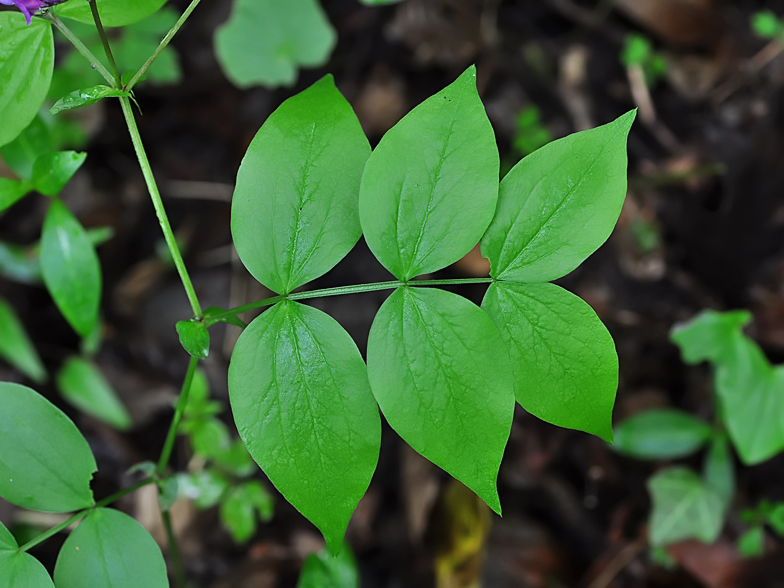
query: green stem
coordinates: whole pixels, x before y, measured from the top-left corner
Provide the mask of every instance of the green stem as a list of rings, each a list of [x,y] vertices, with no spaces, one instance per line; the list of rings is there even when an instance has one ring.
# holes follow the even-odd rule
[[[100,73],[109,84],[115,83],[111,73],[100,61],[68,27],[50,10],[45,16],[74,46],[91,64],[93,68]]]
[[[202,310],[173,233],[150,165],[140,135],[128,97],[121,97],[120,102],[134,147],[158,220],[163,232],[165,240],[192,308],[195,317],[199,318],[203,316]]]
[[[154,483],[156,479],[150,478],[146,478],[129,487],[122,490],[98,502],[91,508],[80,511],[61,523],[42,533],[19,548],[19,552],[25,552],[53,536],[86,516],[96,508],[104,507],[131,493],[144,486]]]
[[[257,301],[207,317],[204,322],[208,326],[251,310],[273,305],[284,300],[300,300],[340,295],[362,293],[396,288],[402,286],[412,286],[416,287],[429,286],[457,285],[491,283],[497,281],[493,278],[486,278],[447,279],[433,280],[414,280],[406,282],[398,281],[392,281],[322,289],[276,296]]]
[[[198,362],[198,358],[191,357],[178,401],[176,406],[175,411],[156,470],[158,477],[163,476],[167,467],[179,429],[180,424],[186,408],[193,378]]]
[[[121,88],[121,77],[112,53],[108,38],[102,24],[99,13],[96,0],[88,0],[94,21],[110,65],[115,77],[114,83],[116,88]]]
[[[177,541],[173,529],[170,512],[168,509],[162,511],[162,517],[167,537],[167,541],[169,546],[169,553],[175,576],[175,585],[179,588],[185,588],[186,584],[185,575]]]
[[[200,2],[202,0],[191,0],[191,2],[178,20],[164,37],[154,52],[141,68],[140,68],[124,88],[125,91],[130,91],[146,72],[160,54],[168,45],[175,35],[183,25],[190,15]]]

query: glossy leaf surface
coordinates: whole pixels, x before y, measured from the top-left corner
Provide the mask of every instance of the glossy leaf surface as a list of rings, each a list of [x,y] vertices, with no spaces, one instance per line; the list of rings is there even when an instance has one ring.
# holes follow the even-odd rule
[[[47,373],[36,350],[28,336],[21,322],[11,306],[4,300],[0,298],[0,357],[24,374],[36,383],[43,383],[47,377]]]
[[[498,513],[501,509],[496,488],[496,478],[510,430],[514,408],[512,368],[503,340],[488,316],[466,299],[443,290],[403,287],[396,290],[383,304],[372,324],[368,345],[368,372],[372,390],[388,422],[412,448],[465,484]]]
[[[242,88],[260,84],[269,86],[290,85],[296,81],[298,68],[319,66],[326,62],[336,42],[336,34],[317,0],[288,0],[282,3],[277,0],[235,0],[229,20],[219,27],[215,36],[215,52],[226,75],[234,84]]]
[[[713,429],[705,422],[679,410],[669,409],[654,409],[642,412],[628,418],[616,426],[614,448],[631,456],[644,459],[675,459],[687,456],[699,450],[709,439]]]
[[[265,122],[249,147],[239,171],[232,206],[232,232],[239,257],[254,277],[273,291],[283,294],[324,274],[349,252],[361,235],[357,205],[360,181],[370,150],[368,142],[351,107],[335,86],[331,76],[326,76],[305,91],[287,100]]]
[[[631,111],[609,124],[593,129],[573,134],[548,144],[523,159],[506,175],[501,183],[497,212],[481,243],[481,253],[491,261],[491,277],[520,282],[543,282],[562,277],[577,267],[608,238],[619,216],[626,192],[626,138],[637,111]]]
[[[120,27],[134,23],[156,12],[165,4],[167,0],[96,0],[102,23],[106,27]],[[83,23],[94,23],[91,10],[87,2],[72,2],[65,3],[55,8],[58,16],[70,18]]]
[[[476,245],[493,217],[498,196],[499,159],[494,133],[476,89],[476,69],[472,66],[453,83],[415,108],[384,136],[368,160],[362,179],[359,202],[361,224],[368,246],[381,263],[398,279],[406,281],[418,275],[443,268],[461,258]]]
[[[490,285],[481,307],[486,311],[500,332],[509,351],[514,374],[516,399],[527,411],[552,424],[584,431],[597,435],[608,441],[612,440],[611,418],[618,378],[618,362],[613,340],[593,310],[580,298],[553,284],[520,284],[497,282]]]
[[[64,398],[71,404],[86,413],[120,430],[126,430],[130,428],[132,423],[130,416],[114,390],[94,363],[84,358],[73,356],[66,361],[56,376],[56,382],[58,389]]]
[[[7,144],[16,138],[34,119],[45,99],[52,78],[54,62],[54,43],[50,22],[35,18],[28,27],[24,16],[17,12],[1,12],[0,17],[0,87],[2,91],[0,97],[0,146]]]
[[[32,182],[36,190],[42,194],[49,196],[56,196],[74,175],[86,160],[87,154],[73,151],[63,151],[44,154],[38,157],[34,163],[32,175]]]
[[[298,583],[296,588],[359,588],[359,575],[355,559],[348,545],[344,544],[339,554],[334,556],[324,551],[317,553],[310,554],[305,561]]]
[[[202,321],[192,320],[180,321],[176,323],[176,328],[180,342],[184,349],[192,356],[205,360],[209,353],[210,337],[206,324]]]
[[[132,94],[103,85],[99,85],[91,87],[76,90],[59,99],[50,109],[51,114],[55,115],[61,112],[94,104],[105,98],[114,97],[127,97]]]
[[[85,230],[62,202],[54,198],[44,221],[41,243],[40,260],[43,279],[49,292],[63,315],[79,335],[86,336],[94,329],[97,320],[101,291],[101,273],[97,254]]]
[[[279,303],[256,318],[243,332],[236,344],[229,370],[229,390],[232,409],[238,430],[250,453],[284,497],[319,528],[333,550],[340,545],[351,514],[367,488],[376,466],[380,443],[380,417],[368,384],[366,367],[352,339],[331,317],[313,308],[289,301]]]
[[[93,506],[93,500],[90,483],[96,464],[87,442],[70,419],[41,395],[29,388],[16,384],[1,382],[0,387],[0,474],[0,496],[20,507],[47,512],[68,512]]]
[[[0,523],[0,579],[2,579],[4,588],[54,588],[52,581],[43,565],[36,559],[29,554],[18,551],[18,545],[15,539],[2,523]]]
[[[90,513],[70,535],[62,546],[54,571],[54,577],[56,588],[79,588],[104,586],[114,588],[169,588],[165,562],[159,547],[147,531],[136,520],[115,509],[99,508]]]

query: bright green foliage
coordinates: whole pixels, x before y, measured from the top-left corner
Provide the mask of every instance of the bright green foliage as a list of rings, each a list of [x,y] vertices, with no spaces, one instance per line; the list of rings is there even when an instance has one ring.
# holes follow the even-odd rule
[[[621,53],[621,62],[626,66],[636,66],[641,68],[645,78],[646,84],[650,87],[654,86],[667,72],[667,62],[663,57],[654,51],[653,46],[649,39],[643,35],[635,34],[631,34],[627,36],[626,41]]]
[[[489,288],[482,303],[482,309],[486,311],[500,332],[510,354],[514,374],[516,399],[527,411],[550,423],[595,434],[608,441],[612,441],[611,417],[618,377],[618,362],[612,338],[593,310],[578,297],[553,284],[521,284],[495,281]]]
[[[36,559],[29,554],[18,551],[18,545],[15,539],[2,523],[0,523],[0,577],[3,581],[4,588],[54,588],[52,581],[43,565]]]
[[[134,23],[155,13],[165,4],[166,0],[96,0],[102,23],[107,27],[120,27]],[[58,16],[73,19],[83,23],[92,23],[93,19],[91,10],[87,2],[71,1],[58,6],[55,10]]]
[[[573,134],[544,146],[518,163],[505,177],[501,184],[496,214],[481,242],[482,254],[491,261],[491,277],[518,282],[543,282],[561,277],[576,268],[608,238],[619,216],[626,191],[626,138],[636,112],[631,111],[611,123],[594,129]]]
[[[237,341],[229,370],[229,387],[232,409],[239,433],[255,460],[282,494],[321,530],[333,550],[339,547],[351,514],[368,486],[376,465],[380,444],[380,418],[368,384],[366,367],[351,337],[331,318],[318,310],[286,300],[265,311],[248,326]]]
[[[132,421],[126,409],[118,398],[116,393],[95,364],[84,358],[73,356],[66,361],[56,376],[56,382],[58,389],[64,398],[71,404],[86,413],[120,430],[126,430],[131,427]]]
[[[541,122],[541,115],[539,110],[536,106],[532,105],[523,109],[517,116],[515,120],[516,129],[513,141],[513,146],[521,155],[526,156],[540,148],[553,140],[552,134]]]
[[[178,486],[180,494],[187,499],[192,500],[197,508],[204,509],[217,505],[230,487],[230,482],[228,478],[215,468],[206,468],[200,471],[191,473],[183,473],[178,476]]]
[[[283,294],[324,274],[349,252],[361,235],[357,205],[357,196],[363,168],[370,152],[369,144],[350,105],[335,87],[331,76],[326,76],[308,89],[284,102],[265,122],[251,144],[239,170],[232,206],[232,233],[239,256],[253,276],[273,291]]]
[[[54,577],[57,588],[79,588],[105,586],[115,588],[169,588],[166,567],[160,549],[148,532],[137,522],[126,514],[113,509],[99,508],[90,513],[66,540],[59,554],[55,568]]]
[[[765,39],[773,39],[781,37],[784,33],[784,22],[777,17],[775,13],[768,9],[752,13],[751,22],[751,26],[755,34],[759,37]]]
[[[652,545],[658,546],[689,539],[695,539],[707,543],[715,541],[722,527],[726,505],[720,496],[706,485],[692,470],[680,466],[660,471],[647,481],[653,504],[650,522],[649,539]]]
[[[359,575],[354,557],[348,545],[344,544],[339,554],[333,556],[325,551],[308,555],[303,568],[296,588],[359,588]]]
[[[61,312],[78,334],[86,337],[94,328],[97,321],[101,290],[101,273],[98,258],[93,245],[84,229],[61,201],[54,197],[44,222],[41,243],[40,261],[43,278],[47,288]]]
[[[40,19],[34,19],[31,25],[27,26],[25,18],[20,12],[1,12],[0,20],[0,101],[0,146],[7,144],[16,138],[34,118],[43,103],[51,81],[54,63],[54,46],[51,23]]]
[[[24,180],[20,181],[8,178],[0,177],[0,213],[9,208],[27,194],[31,190],[32,186]]]
[[[11,306],[4,300],[0,298],[0,357],[35,382],[40,384],[47,379],[47,373],[36,350],[29,338],[21,322]]]
[[[74,151],[64,151],[47,153],[38,157],[34,164],[32,174],[32,181],[36,190],[42,194],[49,196],[56,196],[63,188],[83,164],[86,158],[86,153],[78,153]]]
[[[130,96],[130,93],[114,89],[108,86],[101,85],[76,90],[59,99],[50,109],[51,114],[55,115],[61,112],[94,104],[105,98],[114,97],[125,97]]]
[[[703,477],[705,484],[715,492],[723,501],[726,507],[731,506],[735,491],[735,471],[733,457],[725,434],[715,434],[706,454],[703,469]]]
[[[215,50],[219,61],[228,78],[239,87],[247,87],[259,84],[268,86],[291,85],[296,81],[298,67],[318,67],[326,62],[336,42],[336,34],[317,0],[235,0],[230,19],[219,27],[215,36]]]
[[[737,539],[737,545],[739,553],[745,558],[753,558],[762,556],[764,553],[764,530],[762,526],[754,526]]]
[[[222,523],[230,532],[235,541],[239,543],[246,542],[255,534],[257,526],[257,512],[261,522],[268,522],[273,516],[273,498],[259,481],[251,480],[229,490],[221,505],[220,512],[220,518]]]
[[[192,356],[205,360],[209,353],[210,337],[208,329],[204,322],[194,319],[186,321],[180,321],[176,323],[176,328],[180,342],[184,349]]]
[[[49,127],[38,114],[27,127],[11,142],[0,147],[0,153],[8,166],[21,178],[31,181],[34,162],[39,156],[56,150],[53,134]]]
[[[96,465],[88,444],[71,420],[61,411],[32,389],[16,384],[0,382],[0,437],[3,441],[0,447],[0,496],[20,507],[48,512],[67,512],[92,506],[94,502],[90,488],[90,481]]]
[[[672,341],[680,347],[684,362],[694,364],[703,361],[709,361],[715,364],[727,364],[732,363],[736,348],[738,339],[742,338],[741,329],[751,321],[752,315],[746,310],[720,313],[712,310],[706,310],[689,322],[675,326],[672,331],[671,336]]]
[[[672,409],[655,409],[639,413],[625,420],[615,428],[615,437],[614,448],[633,457],[644,459],[673,459],[687,456],[699,450],[711,437],[712,429],[707,423],[683,411]]]
[[[496,488],[496,478],[511,426],[514,408],[514,391],[511,365],[505,345],[493,323],[482,311],[466,299],[445,291],[404,287],[396,290],[381,307],[371,327],[368,344],[368,372],[372,390],[388,422],[415,450],[465,484],[498,513],[501,509]]]
[[[476,89],[476,71],[473,65],[453,83],[415,108],[384,136],[367,162],[362,179],[359,200],[360,219],[367,244],[380,262],[399,280],[407,281],[419,275],[441,269],[461,258],[475,246],[493,218],[498,197],[499,160],[494,133]]]

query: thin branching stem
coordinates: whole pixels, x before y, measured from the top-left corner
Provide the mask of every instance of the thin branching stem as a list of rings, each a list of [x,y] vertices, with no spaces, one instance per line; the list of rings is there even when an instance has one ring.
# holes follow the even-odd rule
[[[101,21],[96,0],[88,0],[94,21],[105,51],[108,60],[111,68],[114,74],[114,85],[118,90],[122,86],[120,73],[114,59],[110,44],[107,36]]]
[[[92,67],[101,74],[108,83],[113,85],[115,82],[111,73],[100,61],[68,27],[51,11],[45,14],[44,18],[48,19],[74,46],[91,64]]]

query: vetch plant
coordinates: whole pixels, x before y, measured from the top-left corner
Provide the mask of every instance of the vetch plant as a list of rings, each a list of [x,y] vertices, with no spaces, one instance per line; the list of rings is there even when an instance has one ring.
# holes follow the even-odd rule
[[[168,511],[180,484],[204,505],[221,503],[223,520],[239,541],[251,536],[258,520],[271,516],[271,499],[262,485],[250,478],[250,455],[284,497],[321,530],[332,554],[340,552],[349,518],[370,484],[380,451],[380,412],[408,444],[467,486],[500,515],[496,479],[517,403],[543,420],[612,440],[611,415],[617,384],[617,358],[612,338],[588,304],[551,282],[572,271],[607,239],[620,213],[626,190],[626,138],[636,113],[630,112],[610,123],[545,145],[517,164],[499,184],[499,157],[493,132],[477,91],[474,66],[409,113],[372,150],[352,109],[329,75],[283,103],[261,126],[241,163],[232,204],[231,232],[239,257],[251,274],[277,295],[234,309],[202,308],[170,226],[131,106],[132,90],[200,1],[193,0],[140,70],[119,71],[102,24],[124,27],[159,10],[162,0],[75,0],[28,22],[21,13],[0,14],[0,61],[0,118],[16,122],[0,129],[0,146],[10,143],[33,122],[49,90],[54,60],[52,26],[57,27],[104,78],[107,85],[80,89],[57,101],[57,113],[108,98],[118,100],[171,257],[193,312],[174,326],[190,359],[172,422],[158,462],[136,466],[145,476],[138,484],[96,502],[89,485],[97,464],[76,426],[46,398],[26,386],[0,383],[0,496],[25,509],[74,513],[69,519],[21,547],[0,527],[0,576],[14,587],[52,585],[26,551],[72,524],[81,521],[65,542],[53,574],[56,588],[89,585],[156,587],[168,585],[162,555],[150,536],[133,520],[108,505],[142,485],[157,483],[177,586],[185,582]],[[52,198],[40,245],[40,276],[66,320],[86,342],[84,355],[68,361],[56,379],[65,397],[121,429],[131,425],[91,366],[99,328],[100,268],[90,236],[56,195],[85,159],[82,153],[38,154],[28,176],[11,181],[24,193],[35,190]],[[243,446],[214,417],[197,365],[210,352],[210,325],[226,321],[244,328],[232,354],[228,377],[231,408]],[[366,363],[350,336],[331,316],[301,302],[310,298],[390,289],[370,328]],[[308,291],[307,285],[333,268],[361,238],[395,280]],[[478,243],[492,265],[489,278],[419,279],[459,260]],[[185,432],[205,463],[194,479],[170,475],[169,462],[177,436]],[[64,22],[93,20],[108,62],[106,67]],[[481,307],[439,287],[469,283],[489,285]],[[314,577],[342,574],[340,560],[311,559],[306,570]],[[20,356],[5,355],[35,381],[43,379],[28,347]],[[237,316],[250,309],[267,309],[246,326]],[[21,342],[20,324],[6,320]]]

